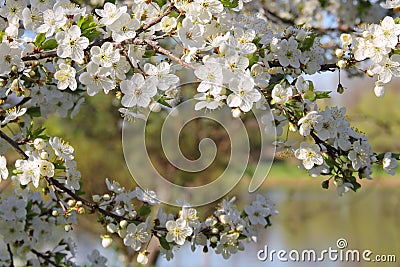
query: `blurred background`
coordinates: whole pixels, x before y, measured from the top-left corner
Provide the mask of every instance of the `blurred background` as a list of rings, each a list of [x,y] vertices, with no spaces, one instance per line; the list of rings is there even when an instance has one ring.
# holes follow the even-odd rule
[[[280,214],[272,219],[273,226],[267,229],[256,244],[247,245],[245,251],[237,254],[226,260],[212,251],[205,255],[199,250],[193,254],[188,246],[177,251],[173,260],[167,261],[160,257],[155,262],[155,266],[250,266],[321,266],[377,266],[377,263],[355,262],[333,262],[328,260],[321,262],[280,262],[276,260],[262,262],[257,259],[257,252],[267,245],[270,250],[314,249],[318,252],[331,247],[336,250],[336,241],[340,238],[346,239],[348,243],[347,249],[371,250],[374,254],[396,255],[398,263],[379,263],[383,266],[400,266],[400,179],[386,174],[380,170],[376,170],[373,180],[362,180],[362,188],[356,193],[350,192],[339,198],[333,185],[327,190],[321,188],[322,178],[312,178],[304,171],[297,168],[298,162],[294,157],[285,159],[276,159],[266,180],[257,193],[266,194],[275,204]],[[72,144],[76,149],[76,159],[83,178],[84,190],[88,196],[105,192],[104,178],[108,177],[119,182],[129,190],[136,186],[123,158],[121,136],[121,118],[111,95],[98,95],[88,98],[82,107],[81,111],[73,120],[51,117],[46,122],[48,134],[63,137],[67,140],[74,140]],[[309,76],[314,81],[317,90],[333,91],[331,99],[324,104],[347,107],[348,119],[352,125],[367,135],[374,152],[400,151],[400,114],[396,111],[400,102],[400,90],[396,81],[386,88],[386,96],[378,99],[373,93],[373,80],[346,79],[342,72],[342,86],[351,88],[340,95],[336,93],[338,73]],[[190,126],[183,129],[180,139],[183,155],[195,160],[199,155],[197,148],[198,142],[205,137],[210,137],[216,142],[218,149],[217,159],[207,170],[196,176],[177,170],[167,162],[160,148],[159,136],[164,113],[160,113],[152,116],[148,125],[147,146],[151,159],[161,173],[166,175],[177,184],[191,186],[209,183],[223,171],[229,157],[229,140],[224,131],[219,128],[217,124],[201,121],[194,121]],[[96,215],[87,215],[80,218],[80,225],[75,232],[78,239],[78,251],[82,258],[94,248],[111,257],[111,266],[121,266],[120,262],[127,254],[128,264],[133,254],[116,241],[113,248],[102,249],[100,236],[105,231],[95,223]],[[247,191],[249,179],[244,177],[228,196],[237,195],[238,206],[242,207],[255,196]],[[252,130],[251,118],[245,117],[246,124],[254,135],[250,137],[252,148],[256,149],[259,144],[259,133]],[[212,212],[212,205],[200,208],[200,216],[205,217]],[[192,92],[191,88],[183,88],[182,92],[183,96]],[[173,207],[164,207],[168,210],[174,211]],[[247,175],[252,173],[250,165]]]

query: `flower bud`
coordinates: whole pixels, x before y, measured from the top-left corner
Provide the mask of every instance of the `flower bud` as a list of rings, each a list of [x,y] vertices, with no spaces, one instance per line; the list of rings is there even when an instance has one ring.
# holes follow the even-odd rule
[[[40,158],[43,160],[45,160],[49,159],[49,155],[46,151],[42,151],[40,154]]]
[[[303,30],[300,29],[297,34],[296,36],[296,40],[301,42],[304,41],[307,36],[307,32]]]
[[[109,194],[105,194],[104,193],[103,198],[105,201],[109,201],[111,198]]]
[[[70,208],[71,207],[75,206],[76,201],[72,199],[71,199],[69,200],[68,200],[67,204]]]
[[[92,199],[95,203],[99,203],[101,199],[101,196],[97,195],[93,195],[92,198]]]
[[[125,220],[121,220],[123,221],[120,221],[120,227],[122,228],[126,228],[128,224],[129,223]]]
[[[59,212],[57,210],[53,210],[52,212],[52,216],[56,216],[55,217],[59,215]]]
[[[346,46],[350,44],[351,44],[352,40],[352,36],[349,34],[343,33],[342,35],[341,33],[340,39],[343,45]]]
[[[109,235],[103,235],[102,237],[101,235],[102,241],[102,246],[105,248],[109,247],[112,244],[113,240]]]
[[[385,89],[383,85],[384,84],[379,83],[376,83],[376,84],[374,88],[374,92],[377,97],[383,97],[385,93]]]
[[[341,49],[336,49],[335,52],[335,54],[337,58],[341,58],[344,54],[344,51]]]
[[[148,258],[146,254],[148,253],[145,252],[140,252],[137,257],[137,262],[144,265],[148,263]]]
[[[150,111],[155,112],[160,112],[161,110],[161,105],[157,102],[152,102],[149,106]]]
[[[343,94],[344,92],[344,88],[342,84],[338,84],[337,91],[339,94]]]
[[[14,64],[11,68],[11,72],[16,73],[18,72],[18,67],[15,65]]]
[[[82,207],[78,207],[76,210],[78,214],[84,214],[85,213],[85,209]]]
[[[344,69],[347,65],[346,61],[344,60],[340,60],[337,62],[337,66],[341,69]]]
[[[64,226],[64,230],[67,232],[71,231],[72,230],[72,226],[67,224],[67,225]]]
[[[212,243],[216,243],[218,240],[219,239],[215,236],[213,236],[210,238],[210,242]]]
[[[219,218],[222,224],[223,223],[224,224],[229,223],[229,219],[230,219],[228,215],[223,215],[219,216]]]
[[[218,234],[219,232],[218,228],[212,228],[211,232],[214,234]]]
[[[242,224],[238,224],[236,227],[236,230],[240,232],[242,232],[244,230],[244,226]]]
[[[367,69],[366,72],[367,75],[371,77],[375,76],[374,75],[374,73],[369,69]]]
[[[77,201],[76,204],[77,207],[82,207],[83,205],[82,201]]]
[[[241,112],[239,108],[234,108],[236,109],[232,109],[232,116],[235,118],[239,118],[241,114]]]

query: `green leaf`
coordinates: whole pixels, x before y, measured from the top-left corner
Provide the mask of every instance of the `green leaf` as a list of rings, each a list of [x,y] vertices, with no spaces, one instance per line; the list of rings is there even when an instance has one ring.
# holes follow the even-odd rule
[[[299,48],[299,49],[303,52],[308,50],[313,46],[315,38],[318,36],[316,33],[311,33],[313,34],[308,35],[301,44]]]
[[[162,98],[158,99],[158,102],[161,104],[170,108],[172,108],[172,106],[165,101],[169,99],[165,98],[166,97],[160,97]]]
[[[311,101],[315,101],[317,99],[316,94],[318,92],[314,92],[310,90],[309,90],[304,94],[304,98],[305,98]]]
[[[167,250],[170,250],[170,246],[166,239],[164,238],[166,237],[159,237],[159,241],[161,246],[162,247]]]
[[[156,0],[156,2],[160,8],[164,6],[167,2],[166,0]]]
[[[155,55],[155,51],[153,50],[146,50],[143,56],[145,58],[149,58]]]
[[[142,216],[146,216],[150,214],[151,213],[151,209],[148,205],[144,205],[140,207],[139,211],[139,215]]]
[[[94,22],[93,16],[88,16],[84,18],[82,24],[81,22],[81,26],[80,27],[82,31],[83,31],[89,28],[91,23]]]
[[[248,56],[249,60],[249,64],[250,68],[252,66],[259,61],[259,58],[257,54],[255,53],[251,54],[253,55]]]
[[[230,8],[234,8],[238,6],[239,2],[238,0],[231,0],[233,1],[227,0],[220,0],[220,1],[223,5],[225,7]]]
[[[2,30],[0,33],[0,41],[1,43],[5,34],[4,30],[3,32]]]
[[[176,18],[179,17],[180,13],[174,10],[168,15],[168,17],[172,17]]]
[[[57,41],[55,39],[51,39],[46,41],[42,44],[42,49],[45,50],[50,50],[55,49],[58,45]]]
[[[54,164],[53,162],[55,169],[66,169],[66,167],[60,162],[55,162]]]
[[[238,239],[239,240],[243,240],[247,238],[247,236],[242,234],[239,234]]]
[[[330,91],[318,91],[314,93],[316,94],[316,99],[320,99],[331,98],[329,94],[332,92]]]
[[[30,116],[35,117],[41,117],[40,107],[30,107],[32,108],[28,108],[27,112]]]
[[[39,33],[36,37],[34,43],[34,44],[36,47],[40,47],[42,43],[46,40],[46,35],[43,33]]]
[[[99,31],[95,30],[93,31],[92,31],[87,32],[86,30],[84,36],[88,38],[91,43],[93,41],[95,37],[99,36],[102,34]]]
[[[82,16],[78,19],[77,25],[80,29],[82,25],[85,20],[85,18],[86,17]]]

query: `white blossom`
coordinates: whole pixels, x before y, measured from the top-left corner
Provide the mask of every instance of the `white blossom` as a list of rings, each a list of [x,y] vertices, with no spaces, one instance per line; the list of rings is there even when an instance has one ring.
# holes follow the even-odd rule
[[[90,52],[92,56],[91,61],[104,68],[111,67],[113,64],[118,62],[120,58],[119,49],[114,49],[113,44],[109,42],[105,42],[101,47],[95,46],[93,46],[90,50]]]
[[[102,90],[106,93],[114,89],[116,85],[114,81],[109,78],[110,73],[108,68],[100,67],[94,63],[90,62],[87,67],[87,72],[83,73],[79,78],[79,81],[87,87],[87,92],[89,96],[93,96]]]
[[[139,251],[142,245],[150,241],[150,234],[151,233],[147,232],[147,227],[145,223],[141,223],[138,225],[134,225],[136,224],[132,223],[130,224],[129,224],[126,230],[126,235],[124,238],[124,244],[127,246],[131,246],[135,251]]]
[[[242,111],[247,112],[251,110],[253,103],[259,101],[261,98],[261,94],[254,86],[254,80],[250,77],[244,76],[239,79],[236,78],[231,81],[229,88],[233,93],[228,96],[227,101],[228,106],[233,107],[239,107]]]
[[[126,107],[131,107],[135,106],[146,107],[150,104],[151,97],[155,96],[157,92],[156,83],[156,79],[150,77],[145,79],[141,74],[134,74],[130,80],[125,80],[121,82],[120,86],[121,90],[124,95],[121,100],[121,104]]]
[[[66,31],[61,31],[56,34],[56,40],[59,44],[57,48],[57,55],[62,58],[66,58],[69,57],[73,60],[79,62],[83,61],[84,53],[84,49],[88,48],[89,42],[88,38],[81,36],[81,30],[77,25],[73,25]]]
[[[127,9],[127,7],[126,6],[118,7],[110,2],[106,2],[104,5],[103,9],[97,9],[95,10],[96,14],[100,16],[101,17],[100,22],[101,23],[107,26],[112,24],[120,18],[122,14],[126,13]]]
[[[166,226],[166,227],[168,231],[166,238],[167,242],[174,242],[179,245],[183,245],[184,244],[187,237],[192,235],[193,231],[193,230],[188,224],[186,220],[182,218],[178,218],[175,222],[174,220],[167,221]]]
[[[303,165],[307,170],[311,169],[314,165],[314,164],[318,165],[322,165],[324,162],[323,158],[321,154],[319,146],[316,144],[310,144],[306,142],[302,142],[297,150],[295,150],[295,157],[303,161]]]
[[[395,170],[398,165],[398,163],[397,159],[393,158],[391,152],[386,152],[388,153],[385,153],[382,163],[383,163],[383,169],[388,173],[392,175],[395,175]]]
[[[9,174],[7,167],[7,163],[6,158],[2,155],[0,155],[0,177],[5,180],[8,178],[8,174]]]
[[[58,81],[57,85],[57,89],[64,90],[69,87],[74,92],[77,88],[77,83],[75,78],[76,72],[75,68],[74,68],[67,64],[61,63],[59,66],[60,69],[54,74],[54,78]]]

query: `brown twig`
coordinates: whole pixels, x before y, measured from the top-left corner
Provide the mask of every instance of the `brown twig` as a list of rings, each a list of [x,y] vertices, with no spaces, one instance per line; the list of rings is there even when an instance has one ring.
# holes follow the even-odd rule
[[[67,209],[65,205],[59,197],[58,192],[58,191],[55,187],[53,181],[51,180],[46,176],[45,178],[46,180],[49,184],[51,189],[54,193],[56,199],[55,199],[59,205],[60,205],[63,210],[65,217],[68,213]]]
[[[27,154],[21,149],[17,142],[12,139],[6,135],[3,131],[0,130],[0,137],[7,141],[20,155],[25,160],[29,158]]]
[[[42,259],[47,263],[52,265],[56,267],[60,267],[62,266],[57,264],[57,263],[52,260],[51,261],[51,257],[42,253],[37,251],[38,250],[32,249],[31,248],[31,252],[37,256],[37,257]]]
[[[155,25],[161,21],[163,17],[168,16],[175,8],[173,1],[172,3],[171,1],[170,5],[166,11],[153,20],[149,22],[149,23],[143,26],[136,31],[137,35],[138,35],[151,27]]]
[[[52,51],[47,51],[37,52],[23,56],[21,59],[24,61],[28,61],[37,60],[54,57],[58,56],[57,55],[57,51],[55,50],[50,50]],[[167,10],[156,18],[148,23],[139,28],[136,32],[137,37],[140,33],[141,33],[153,26],[161,21],[163,17],[168,16],[174,9],[175,8],[173,3],[171,3]],[[112,40],[111,36],[107,38],[101,39],[94,42],[87,47],[84,51],[90,51],[91,47],[95,46],[99,46],[106,42],[112,41]]]
[[[187,63],[180,58],[174,55],[173,53],[166,49],[162,47],[157,42],[147,39],[145,39],[142,41],[152,47],[154,51],[162,54],[166,56],[183,66],[191,69],[193,70],[196,68],[192,65]]]
[[[9,254],[10,258],[10,265],[8,266],[13,267],[14,267],[14,261],[13,254],[11,250],[11,247],[9,243],[7,243],[7,250]]]
[[[53,184],[56,187],[63,192],[67,194],[75,200],[77,201],[81,201],[83,205],[84,205],[92,209],[97,211],[102,214],[106,216],[108,216],[120,221],[122,220],[126,220],[130,222],[137,222],[137,221],[123,217],[100,207],[95,203],[83,198],[80,196],[76,194],[71,190],[66,187],[61,183],[55,179],[53,178],[48,178],[49,183]]]

